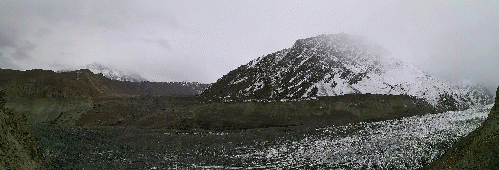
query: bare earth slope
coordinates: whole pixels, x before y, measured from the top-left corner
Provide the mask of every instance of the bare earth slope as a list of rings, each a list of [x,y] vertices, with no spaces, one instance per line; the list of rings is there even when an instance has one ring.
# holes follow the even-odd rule
[[[97,125],[177,129],[201,129],[220,130],[278,127],[303,125],[308,126],[321,126],[340,125],[364,121],[372,121],[385,120],[417,115],[421,115],[433,112],[433,107],[423,100],[405,95],[358,95],[350,95],[327,97],[320,97],[315,100],[311,100],[280,102],[209,102],[203,103],[195,100],[197,98],[147,97],[121,98],[112,98],[95,100],[94,107],[74,123],[78,125]]]
[[[5,89],[9,99],[5,106],[26,115],[29,123],[43,123],[74,124],[74,121],[94,108],[95,101],[101,101],[107,98],[121,98],[125,99],[140,96],[193,96],[199,93],[210,85],[206,84],[185,82],[126,82],[110,79],[101,74],[95,74],[86,69],[63,72],[56,72],[49,70],[43,70],[37,69],[24,71],[5,69],[0,69],[0,88]],[[116,113],[115,109],[108,112]]]
[[[42,70],[38,69],[32,70],[22,71],[6,69],[0,69],[0,87],[6,90],[9,97],[13,99],[26,98],[91,98],[117,96],[130,95],[170,96],[179,95],[194,95],[199,93],[208,87],[208,84],[181,82],[126,82],[108,79],[101,74],[93,74],[90,70],[86,69],[64,72],[56,72],[49,70]]]

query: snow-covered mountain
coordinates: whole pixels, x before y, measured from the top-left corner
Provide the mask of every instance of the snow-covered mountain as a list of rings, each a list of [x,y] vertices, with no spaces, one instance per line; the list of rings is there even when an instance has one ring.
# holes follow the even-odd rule
[[[189,87],[195,91],[197,93],[195,94],[200,94],[207,89],[210,85],[211,84],[205,84],[197,82],[188,82],[184,81],[182,82],[176,82],[174,83],[179,83],[183,86],[185,87]]]
[[[434,106],[445,105],[452,108],[463,108],[469,106],[471,102],[485,104],[482,94],[487,92],[470,92],[463,88],[457,88],[449,85],[422,71],[416,66],[391,57],[388,51],[379,46],[367,43],[363,38],[341,33],[342,34],[322,35],[310,38],[297,40],[291,48],[286,49],[260,57],[230,72],[221,78],[202,94],[207,98],[262,99],[305,98],[317,96],[333,96],[356,93],[367,94],[405,94],[425,99]]]
[[[129,73],[122,71],[116,69],[110,66],[107,66],[97,62],[85,66],[86,69],[88,69],[95,74],[102,74],[106,77],[112,80],[116,80],[130,82],[140,82],[147,81],[146,79],[137,74]]]
[[[479,84],[463,84],[459,85],[453,85],[454,89],[456,89],[457,93],[461,95],[462,96],[468,96],[470,100],[464,101],[469,105],[486,104],[490,104],[494,103],[494,98],[493,94],[486,86]]]

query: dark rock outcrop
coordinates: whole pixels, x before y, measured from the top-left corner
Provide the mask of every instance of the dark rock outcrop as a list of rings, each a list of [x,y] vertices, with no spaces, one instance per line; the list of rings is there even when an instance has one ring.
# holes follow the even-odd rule
[[[39,162],[38,151],[38,147],[36,142],[36,138],[29,132],[29,129],[26,123],[26,118],[23,114],[15,112],[4,108],[5,101],[4,92],[0,90],[0,169],[41,169],[41,166]]]
[[[5,69],[0,69],[0,87],[8,91],[9,99],[44,98],[92,98],[131,95],[166,96],[189,95],[195,95],[200,93],[210,85],[206,84],[185,82],[126,82],[108,79],[101,74],[93,74],[90,70],[86,69],[64,72],[56,72],[49,70],[43,70],[37,69],[24,71]]]
[[[486,121],[482,123],[482,125],[474,131],[456,143],[444,156],[424,169],[497,169],[499,166],[499,87],[496,93],[495,104],[491,110]]]
[[[309,127],[318,126],[342,125],[364,121],[378,121],[425,114],[432,112],[433,107],[424,100],[405,95],[375,95],[353,94],[340,96],[322,97],[312,100],[277,102],[199,102],[199,98],[177,97],[145,97],[115,98],[104,98],[96,100],[92,109],[75,121],[75,125],[106,126],[118,126],[167,129],[196,129],[221,130],[298,126],[305,126]]]

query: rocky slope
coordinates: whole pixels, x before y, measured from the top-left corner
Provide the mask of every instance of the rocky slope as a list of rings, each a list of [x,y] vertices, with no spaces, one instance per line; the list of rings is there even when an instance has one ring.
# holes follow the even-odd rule
[[[6,69],[0,69],[0,87],[6,90],[10,98],[15,99],[47,98],[89,98],[104,97],[126,95],[141,95],[162,96],[185,95],[194,95],[198,94],[209,86],[208,84],[193,83],[187,82],[129,82],[109,79],[101,74],[95,74],[87,69],[63,72],[56,72],[49,70],[41,70],[37,69],[33,70],[22,71]]]
[[[4,69],[0,69],[0,88],[6,90],[9,99],[19,99],[42,98],[81,98],[109,96],[117,95],[102,81],[106,79],[101,75],[94,74],[88,70],[82,70],[67,72],[63,72],[57,73],[50,70],[43,70],[39,69],[23,71]]]
[[[33,70],[23,71],[4,69],[0,69],[0,88],[5,89],[9,97],[9,101],[6,106],[13,109],[17,112],[25,114],[29,123],[44,123],[67,124],[74,124],[74,121],[95,107],[93,104],[101,98],[124,98],[122,99],[135,98],[141,96],[155,97],[162,96],[166,97],[181,96],[195,96],[210,85],[205,84],[186,82],[127,82],[109,79],[100,74],[95,74],[87,69],[65,72],[56,72],[48,70]],[[117,110],[111,110],[114,108],[109,108],[111,113],[120,114]]]
[[[180,91],[183,95],[198,94],[202,93],[210,84],[204,84],[196,82],[163,82],[151,83],[146,79],[137,74],[133,73],[128,73],[106,65],[96,62],[92,64],[86,65],[86,69],[90,70],[93,74],[101,74],[110,80],[115,80],[123,82],[134,82],[132,83],[122,83],[125,84],[134,84],[139,83],[141,87],[145,83],[148,89],[155,88],[163,88],[170,87],[174,86],[178,88],[185,87],[184,89],[175,89],[176,91]],[[122,93],[127,93],[126,90]],[[151,93],[156,94],[155,91]],[[140,94],[143,95],[145,94]]]
[[[432,112],[433,107],[423,100],[405,95],[366,95],[359,94],[328,97],[319,97],[315,100],[292,101],[286,102],[209,102],[203,103],[192,97],[156,97],[104,98],[93,100],[93,106],[73,123],[79,125],[118,126],[148,128],[173,129],[201,129],[220,130],[261,128],[304,125],[309,127],[339,125],[364,121],[374,121],[392,119],[416,115],[420,115]],[[66,121],[62,116],[53,122]]]
[[[202,94],[206,97],[212,99],[228,98],[235,99],[262,99],[305,98],[317,96],[334,96],[348,94],[405,94],[425,99],[433,105],[448,110],[463,109],[472,104],[486,104],[488,95],[481,96],[487,92],[480,91],[475,93],[463,90],[459,91],[424,72],[414,65],[391,58],[386,50],[376,45],[369,44],[361,38],[341,33],[343,34],[323,35],[305,39],[297,40],[292,47],[258,58],[230,72],[221,78]]]
[[[42,169],[39,162],[38,151],[38,147],[36,142],[36,138],[30,133],[28,127],[26,123],[26,117],[22,114],[4,108],[5,102],[4,92],[0,90],[0,169]]]
[[[495,103],[488,116],[487,120],[478,128],[455,144],[450,151],[449,151],[441,158],[433,163],[425,169],[497,169],[499,166],[499,87],[496,93]]]

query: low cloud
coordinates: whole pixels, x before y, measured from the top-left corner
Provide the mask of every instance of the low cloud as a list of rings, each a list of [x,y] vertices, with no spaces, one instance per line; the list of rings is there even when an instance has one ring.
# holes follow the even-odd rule
[[[16,52],[12,54],[12,58],[20,60],[22,60],[26,59],[31,58],[29,54],[28,53],[36,48],[36,45],[28,41],[27,41],[21,46],[17,46]]]
[[[17,48],[17,46],[14,40],[15,38],[15,30],[11,28],[4,29],[0,28],[0,48],[10,47],[15,48]]]
[[[0,68],[17,69],[18,69],[18,66],[12,63],[10,58],[5,57],[1,51],[0,54]]]
[[[26,41],[22,43],[18,43],[21,41],[17,35],[16,36],[16,31],[12,29],[0,29],[0,50],[8,48],[12,50],[12,49],[16,52],[9,53],[5,53],[13,59],[20,60],[22,60],[30,58],[29,52],[35,49],[36,45],[30,41]],[[2,56],[5,58],[8,56]]]
[[[36,34],[39,38],[43,38],[47,36],[48,35],[52,34],[53,32],[51,29],[43,27],[42,27],[40,28],[39,28]]]

